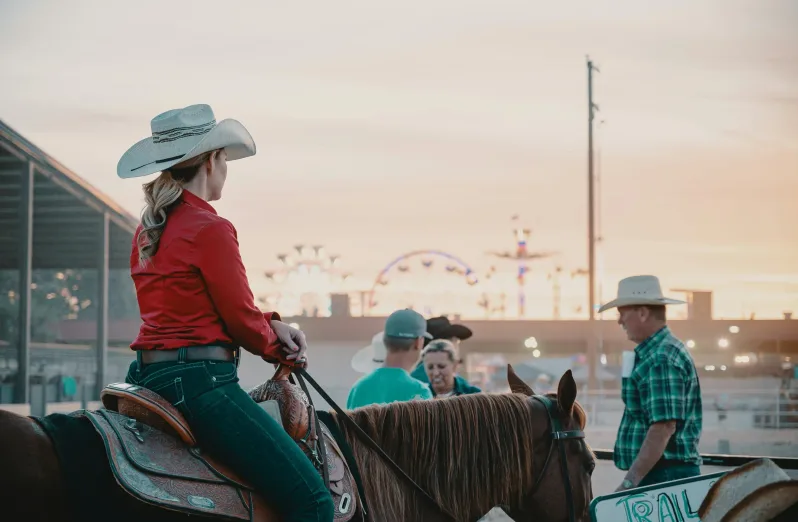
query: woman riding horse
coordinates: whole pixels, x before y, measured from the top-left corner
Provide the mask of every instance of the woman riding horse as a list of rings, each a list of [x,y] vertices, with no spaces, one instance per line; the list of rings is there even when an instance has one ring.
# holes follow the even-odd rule
[[[255,305],[240,254],[236,231],[229,221],[219,216],[209,203],[220,199],[227,175],[227,162],[255,155],[256,148],[252,137],[242,124],[232,118],[217,122],[209,105],[195,105],[159,114],[151,121],[152,135],[134,145],[121,158],[116,171],[122,179],[160,173],[156,179],[144,185],[146,205],[134,239],[130,262],[142,319],[141,331],[131,346],[138,358],[131,364],[126,381],[157,392],[182,412],[202,448],[245,478],[288,522],[329,522],[333,520],[333,501],[318,472],[281,426],[259,407],[238,384],[237,368],[241,347],[269,362],[304,367],[306,346],[303,332],[284,324],[277,313],[261,313]]]

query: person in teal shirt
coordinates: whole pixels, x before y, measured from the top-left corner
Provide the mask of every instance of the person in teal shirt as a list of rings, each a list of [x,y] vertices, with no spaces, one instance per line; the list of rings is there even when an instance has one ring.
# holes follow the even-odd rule
[[[472,335],[472,331],[467,327],[461,324],[451,324],[448,318],[444,316],[430,318],[427,322],[427,326],[426,330],[432,337],[425,340],[425,347],[433,340],[444,339],[453,343],[456,349],[461,341],[469,339]],[[456,374],[454,384],[455,388],[464,393],[475,393],[481,391],[477,388],[469,384],[467,380]],[[412,371],[411,376],[425,384],[429,384],[429,380],[423,362],[419,362],[415,369]]]
[[[388,317],[385,324],[384,332],[375,335],[370,346],[360,350],[353,360],[352,365],[355,370],[368,373],[357,381],[350,391],[346,407],[350,410],[373,404],[386,404],[399,401],[432,399],[432,392],[429,386],[410,376],[409,372],[418,363],[425,339],[432,338],[426,329],[426,322],[421,315],[409,308],[395,312]]]

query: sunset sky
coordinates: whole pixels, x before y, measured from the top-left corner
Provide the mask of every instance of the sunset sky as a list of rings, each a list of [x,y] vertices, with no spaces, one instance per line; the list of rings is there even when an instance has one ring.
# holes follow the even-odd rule
[[[196,103],[210,103],[219,119],[236,118],[249,128],[259,148],[256,157],[231,164],[223,200],[214,206],[236,226],[253,287],[262,288],[261,270],[275,266],[275,255],[297,243],[324,244],[357,276],[353,284],[366,289],[382,267],[403,252],[431,247],[453,253],[481,272],[494,263],[484,252],[512,248],[511,214],[533,229],[532,250],[559,251],[559,257],[532,265],[530,314],[543,317],[551,312],[551,285],[544,280],[556,261],[568,272],[587,266],[586,53],[602,69],[595,79],[595,98],[601,109],[598,129],[604,297],[609,300],[620,277],[642,273],[658,274],[666,288],[691,287],[716,290],[715,316],[775,317],[798,306],[798,3],[791,0],[718,0],[653,2],[601,0],[567,2],[438,0],[302,2],[106,1],[67,2],[22,0],[0,2],[0,118],[138,216],[143,203],[139,184],[152,178],[121,180],[115,174],[117,160],[129,146],[150,133],[149,120],[160,112]],[[568,310],[584,300],[584,279],[567,282]],[[498,262],[511,293],[514,267]]]

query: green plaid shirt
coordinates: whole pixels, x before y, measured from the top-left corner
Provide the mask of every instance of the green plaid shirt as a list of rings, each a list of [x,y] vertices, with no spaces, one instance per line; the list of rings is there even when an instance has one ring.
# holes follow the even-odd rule
[[[698,449],[699,440],[702,429],[702,403],[700,385],[693,360],[682,342],[672,335],[670,329],[666,325],[635,348],[635,363],[630,376],[622,379],[622,399],[626,407],[619,428],[614,450],[614,462],[620,470],[628,470],[639,453],[651,424],[671,420],[677,421],[676,429],[663,454],[663,458],[701,465],[702,461]]]

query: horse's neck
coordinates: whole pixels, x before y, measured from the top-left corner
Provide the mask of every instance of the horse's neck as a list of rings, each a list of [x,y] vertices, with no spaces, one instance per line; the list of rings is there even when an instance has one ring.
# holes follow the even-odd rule
[[[344,430],[345,437],[352,449],[364,487],[368,506],[374,520],[382,522],[404,522],[410,520],[438,521],[451,520],[440,512],[410,481],[396,473],[389,463],[350,430]],[[482,484],[495,484],[502,481],[520,485],[522,481],[507,476],[493,477],[501,472],[499,466],[492,466],[488,463],[482,463],[486,469],[473,469],[468,472],[472,477],[471,495],[463,495],[458,499],[445,488],[441,489],[437,498],[434,492],[424,485],[431,479],[423,477],[418,468],[413,472],[403,467],[400,459],[396,459],[396,463],[421,487],[459,520],[473,520],[485,514],[494,507],[507,501],[497,495],[491,497],[489,492],[475,483],[475,477],[482,479]],[[457,477],[459,470],[453,468],[456,463],[449,462],[447,467],[436,461],[423,463],[435,467],[431,474],[432,481],[446,479],[445,483],[452,483]],[[477,466],[476,459],[468,455],[463,455],[464,461]],[[495,438],[501,434],[483,432],[485,437]],[[499,426],[494,426],[497,432],[501,431]],[[424,434],[415,434],[422,438]]]
[[[359,440],[350,440],[353,451],[365,492],[368,507],[371,519],[378,522],[405,522],[411,520],[420,520],[432,522],[449,520],[406,479],[395,472],[393,468],[378,455]],[[445,506],[449,504],[448,499],[444,498],[437,501]]]

